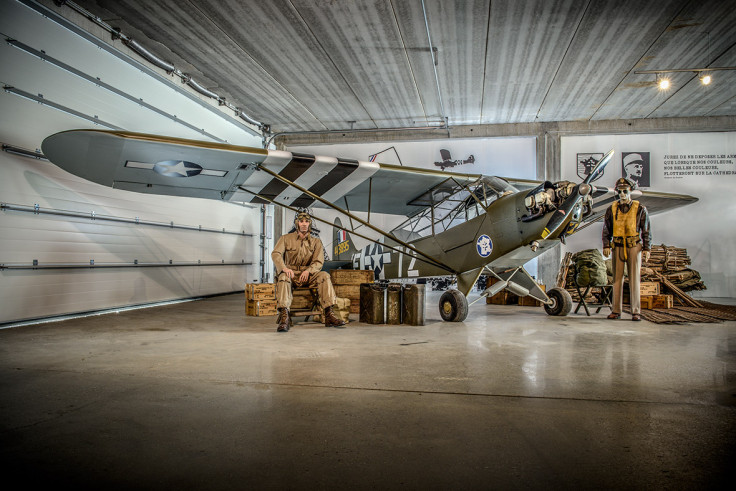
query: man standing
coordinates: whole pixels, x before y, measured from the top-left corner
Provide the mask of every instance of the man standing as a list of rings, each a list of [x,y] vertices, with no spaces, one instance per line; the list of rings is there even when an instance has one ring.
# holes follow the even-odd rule
[[[623,177],[616,181],[615,189],[618,194],[618,202],[614,202],[606,211],[602,233],[603,255],[608,258],[613,248],[613,268],[614,274],[613,297],[613,307],[608,319],[621,319],[623,299],[623,287],[624,265],[628,271],[631,309],[633,321],[641,321],[640,292],[640,271],[642,256],[644,261],[648,261],[651,247],[651,235],[649,217],[646,208],[637,201],[632,201],[631,192],[635,187],[632,181]]]
[[[278,240],[272,253],[272,259],[277,271],[276,295],[278,314],[278,332],[285,332],[289,330],[289,309],[293,300],[292,285],[314,287],[318,288],[318,294],[321,305],[324,310],[324,321],[326,327],[344,328],[345,323],[334,314],[332,307],[336,301],[336,297],[329,273],[320,270],[324,263],[324,249],[321,240],[317,237],[311,237],[311,228],[312,218],[307,212],[299,212],[295,220],[295,231],[284,235]]]

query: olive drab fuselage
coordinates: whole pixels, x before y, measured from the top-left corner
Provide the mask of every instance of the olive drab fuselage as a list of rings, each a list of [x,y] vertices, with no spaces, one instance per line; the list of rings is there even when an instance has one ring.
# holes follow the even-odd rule
[[[540,216],[538,220],[524,222],[521,218],[529,214],[524,202],[526,193],[518,192],[500,198],[490,204],[484,213],[446,231],[427,236],[411,242],[412,246],[453,268],[455,272],[463,272],[493,265],[494,261],[503,258],[503,266],[520,266],[557,244],[558,240],[538,240],[552,212]],[[357,252],[349,241],[335,242],[336,257],[344,257],[344,253],[350,252],[354,268],[375,270],[378,278],[385,279],[413,278],[448,275],[452,273],[425,260],[398,244],[387,238],[383,244],[371,244]],[[490,239],[490,252],[484,256],[479,250],[478,241],[484,235]],[[532,245],[536,240],[539,245],[532,251]],[[390,245],[398,250],[390,250],[385,245]]]

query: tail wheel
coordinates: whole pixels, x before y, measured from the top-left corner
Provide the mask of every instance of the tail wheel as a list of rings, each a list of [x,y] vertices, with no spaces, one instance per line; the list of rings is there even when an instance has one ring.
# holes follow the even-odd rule
[[[557,316],[565,316],[572,310],[572,299],[570,294],[567,290],[557,287],[555,287],[546,292],[552,303],[548,305],[544,305],[544,308],[547,314]]]
[[[465,320],[468,314],[468,305],[467,298],[459,290],[451,289],[444,292],[440,298],[439,305],[440,315],[444,321],[453,322],[461,322]]]

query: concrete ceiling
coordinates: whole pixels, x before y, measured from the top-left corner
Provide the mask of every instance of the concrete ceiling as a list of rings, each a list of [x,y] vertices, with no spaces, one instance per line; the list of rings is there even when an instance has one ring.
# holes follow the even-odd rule
[[[194,79],[198,83],[238,107],[254,119],[269,125],[273,133],[438,126],[446,120],[450,126],[520,123],[726,116],[736,116],[736,71],[713,71],[713,84],[702,87],[695,72],[670,73],[672,88],[664,93],[654,86],[655,75],[634,74],[638,70],[736,66],[736,0],[268,0],[75,0],[80,5]]]

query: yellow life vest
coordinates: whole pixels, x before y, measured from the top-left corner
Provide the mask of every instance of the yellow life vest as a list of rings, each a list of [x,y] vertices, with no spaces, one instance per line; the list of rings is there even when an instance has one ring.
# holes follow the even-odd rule
[[[639,206],[639,201],[632,201],[629,210],[625,213],[619,209],[619,202],[614,202],[612,206],[613,216],[613,237],[638,237],[637,224],[637,217]]]

